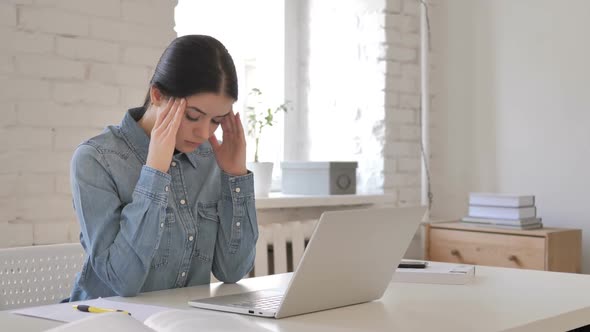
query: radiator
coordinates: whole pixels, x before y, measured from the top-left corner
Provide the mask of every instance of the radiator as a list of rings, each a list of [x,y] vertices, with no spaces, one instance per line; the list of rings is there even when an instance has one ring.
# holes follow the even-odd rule
[[[283,223],[277,223],[265,225],[259,225],[259,238],[256,245],[256,257],[254,267],[250,274],[250,277],[256,277],[280,273],[290,272],[294,271],[302,257],[306,245],[315,227],[317,220],[309,220],[305,221],[294,221]]]

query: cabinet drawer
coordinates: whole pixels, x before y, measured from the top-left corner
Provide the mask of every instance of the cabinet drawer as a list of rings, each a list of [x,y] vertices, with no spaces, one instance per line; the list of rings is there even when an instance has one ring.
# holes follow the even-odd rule
[[[545,269],[545,238],[539,237],[464,231],[445,229],[433,229],[430,232],[428,247],[429,259],[433,261],[455,262],[468,264],[483,265],[541,270]]]

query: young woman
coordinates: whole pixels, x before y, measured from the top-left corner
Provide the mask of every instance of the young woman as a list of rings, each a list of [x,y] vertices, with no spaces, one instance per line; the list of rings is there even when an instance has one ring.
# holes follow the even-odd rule
[[[143,106],[128,110],[119,126],[109,126],[99,135],[81,144],[74,153],[71,166],[71,181],[74,205],[81,228],[81,242],[86,252],[86,258],[81,272],[77,276],[70,301],[117,295],[130,297],[142,292],[210,283],[210,272],[221,281],[232,283],[238,281],[250,271],[253,265],[258,234],[252,175],[246,168],[246,145],[240,114],[233,114],[232,107],[238,96],[237,77],[232,57],[219,41],[209,36],[191,35],[176,38],[164,52],[158,64]],[[221,126],[224,139],[220,143],[213,134]]]

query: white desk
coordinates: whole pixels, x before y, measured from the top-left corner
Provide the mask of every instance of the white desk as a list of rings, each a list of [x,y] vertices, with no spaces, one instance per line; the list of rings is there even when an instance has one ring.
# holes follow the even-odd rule
[[[590,323],[590,276],[539,271],[484,267],[477,267],[475,282],[467,285],[447,285],[391,283],[382,299],[368,303],[277,320],[266,318],[244,316],[269,329],[276,331],[451,331],[564,331],[585,325]],[[218,284],[146,293],[133,298],[114,297],[110,300],[159,305],[184,309],[189,309],[186,303],[190,299],[205,297],[217,294],[228,294],[271,287],[286,287],[290,273],[243,280],[237,284],[226,285]],[[61,324],[56,322],[14,315],[7,312],[0,312],[0,326],[7,331],[41,331]],[[202,309],[193,309],[196,315]]]

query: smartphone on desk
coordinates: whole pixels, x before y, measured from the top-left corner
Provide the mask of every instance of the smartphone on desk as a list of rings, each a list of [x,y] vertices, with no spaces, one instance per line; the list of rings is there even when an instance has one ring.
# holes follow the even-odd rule
[[[422,269],[426,268],[428,266],[428,262],[426,261],[418,261],[408,260],[404,260],[399,263],[398,268],[405,268]]]

